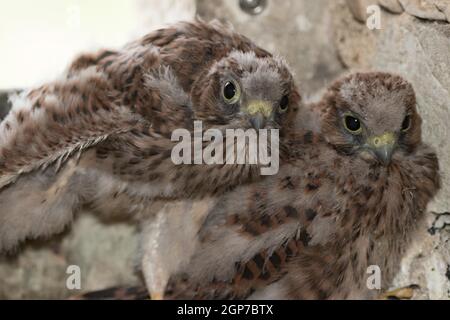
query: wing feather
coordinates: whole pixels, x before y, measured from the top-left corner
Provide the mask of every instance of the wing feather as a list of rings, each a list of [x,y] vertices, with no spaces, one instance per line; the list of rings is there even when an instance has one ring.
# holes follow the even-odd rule
[[[72,156],[103,141],[111,135],[128,131],[144,120],[125,107],[117,104],[114,98],[115,93],[107,87],[107,82],[100,73],[86,70],[80,77],[83,83],[93,82],[93,88],[85,90],[81,93],[69,93],[77,84],[69,80],[62,84],[54,83],[40,89],[39,95],[34,91],[27,93],[23,93],[21,97],[14,99],[14,105],[10,112],[0,125],[0,188],[3,188],[17,180],[19,176],[37,169],[44,169],[53,163],[59,166]]]

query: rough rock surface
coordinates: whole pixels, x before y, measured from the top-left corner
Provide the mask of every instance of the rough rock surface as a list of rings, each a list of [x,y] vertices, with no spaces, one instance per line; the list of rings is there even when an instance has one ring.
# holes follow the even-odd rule
[[[415,284],[419,285],[420,289],[415,292],[414,299],[450,299],[450,215],[448,214],[429,214],[428,221],[429,229],[423,228],[417,236],[413,245],[403,259],[401,270],[393,281],[392,288],[399,288]]]
[[[437,20],[448,21],[445,12],[445,8],[449,2],[448,0],[426,0],[428,1],[420,0],[399,0],[406,13],[419,18],[431,20]]]
[[[346,2],[356,20],[361,22],[365,22],[367,18],[367,7],[371,5],[378,5],[391,13],[400,14],[404,12],[412,16],[423,19],[430,20],[446,21],[450,22],[450,0],[346,0]]]
[[[265,9],[260,15],[251,15],[241,10],[239,6],[239,1],[220,1],[198,0],[198,14],[205,19],[218,19],[231,22],[237,31],[249,37],[259,45],[274,53],[278,53],[285,58],[294,71],[296,79],[307,95],[312,94],[327,84],[332,79],[341,74],[344,70],[338,59],[333,42],[333,32],[330,24],[333,14],[331,9],[335,1],[323,0],[309,1],[305,0],[297,1],[268,1]]]
[[[81,214],[75,222],[72,228],[49,241],[32,241],[21,247],[19,252],[6,257],[0,257],[0,299],[49,299],[64,298],[84,292],[109,287],[120,284],[134,284],[138,282],[139,278],[134,271],[136,263],[135,256],[138,245],[137,237],[134,227],[124,224],[107,224],[102,223],[90,215]],[[66,272],[69,265],[75,265],[81,268],[81,290],[67,290],[66,281],[69,276]]]

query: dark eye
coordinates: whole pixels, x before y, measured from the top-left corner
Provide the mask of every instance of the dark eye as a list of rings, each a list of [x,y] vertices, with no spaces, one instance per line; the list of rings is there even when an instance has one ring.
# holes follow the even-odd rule
[[[237,103],[240,97],[240,89],[238,85],[238,84],[233,81],[227,81],[224,86],[222,94],[224,99],[226,103],[231,104]]]
[[[401,129],[402,131],[406,131],[409,130],[409,129],[411,125],[411,118],[408,114],[404,119],[402,123]]]
[[[351,116],[346,116],[344,120],[344,124],[346,129],[352,133],[358,133],[362,130],[360,120],[355,117]]]
[[[283,96],[280,102],[279,109],[280,107],[280,111],[284,112],[285,111],[288,109],[289,102],[289,98],[286,94],[285,96]]]

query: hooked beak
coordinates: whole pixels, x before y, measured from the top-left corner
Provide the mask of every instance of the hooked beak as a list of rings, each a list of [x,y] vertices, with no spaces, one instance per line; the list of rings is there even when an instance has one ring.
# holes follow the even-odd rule
[[[395,149],[396,142],[396,138],[394,134],[390,132],[387,132],[379,136],[370,137],[368,143],[370,149],[372,150],[379,160],[381,162],[385,165],[389,164],[392,158],[393,153]]]
[[[255,101],[250,101],[245,111],[250,115],[250,122],[253,128],[257,130],[264,128],[267,120],[272,114],[272,106],[270,102],[259,100],[253,100]]]

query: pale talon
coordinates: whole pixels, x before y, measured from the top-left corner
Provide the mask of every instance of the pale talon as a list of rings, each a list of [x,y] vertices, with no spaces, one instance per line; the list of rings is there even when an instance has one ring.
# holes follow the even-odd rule
[[[411,285],[406,287],[405,287],[386,292],[380,296],[379,300],[408,300],[414,297],[414,292],[421,288],[417,285]]]
[[[153,300],[164,300],[164,293],[158,292],[151,292],[150,295],[150,299]]]

